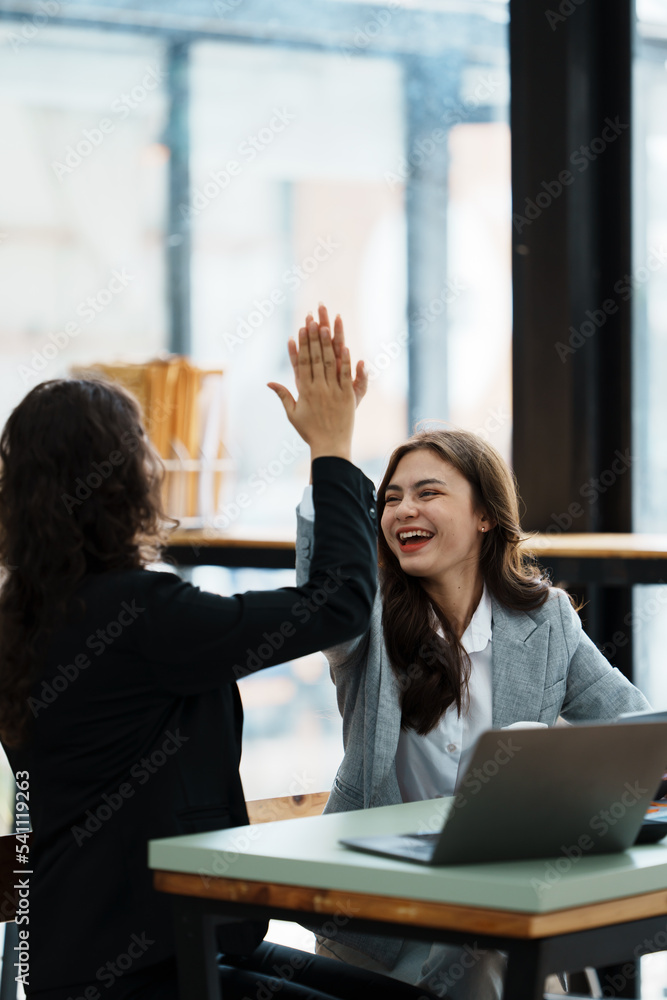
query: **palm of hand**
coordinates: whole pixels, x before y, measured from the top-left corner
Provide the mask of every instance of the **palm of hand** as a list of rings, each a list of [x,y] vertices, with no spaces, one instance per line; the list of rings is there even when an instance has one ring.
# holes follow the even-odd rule
[[[341,371],[342,361],[345,345],[343,322],[339,314],[334,320],[332,343],[336,360],[336,371],[339,381]],[[359,361],[356,366],[354,379],[352,385],[355,397],[355,404],[357,407],[365,395],[368,387],[368,377],[363,361]],[[319,323],[314,320],[310,314],[306,315],[305,326],[300,329],[299,334],[300,341],[314,325],[320,333],[323,329],[331,331],[328,311],[324,305],[319,305],[318,310]],[[290,339],[288,346],[290,358],[294,372],[297,391],[301,392],[299,381],[299,350],[295,341]]]

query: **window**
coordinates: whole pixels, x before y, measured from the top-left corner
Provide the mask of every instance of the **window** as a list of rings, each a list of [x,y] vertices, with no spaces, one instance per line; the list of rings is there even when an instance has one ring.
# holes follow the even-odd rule
[[[444,2],[420,11],[367,8],[369,23],[355,24],[346,4],[336,4],[340,42],[313,15],[309,46],[283,41],[245,43],[207,40],[192,47],[191,178],[189,201],[179,209],[190,221],[192,238],[193,354],[202,363],[222,358],[226,371],[228,410],[227,447],[235,465],[214,525],[222,529],[273,534],[293,531],[293,507],[307,478],[307,454],[265,383],[271,378],[292,385],[286,343],[321,300],[343,316],[353,358],[365,358],[372,376],[368,396],[359,409],[354,458],[378,482],[391,451],[421,420],[433,418],[480,431],[509,457],[511,429],[511,341],[510,198],[506,5],[499,3],[476,4],[472,14]],[[387,24],[371,34],[374,17]]]
[[[633,203],[634,225],[634,271],[625,284],[633,299],[634,329],[634,401],[633,422],[634,444],[634,527],[636,531],[661,533],[665,530],[665,497],[667,493],[667,437],[663,432],[667,419],[663,372],[667,363],[667,194],[665,188],[665,175],[667,171],[667,3],[662,0],[638,3],[638,32],[634,73],[634,180]],[[635,587],[633,631],[636,681],[654,706],[661,709],[667,707],[667,676],[664,669],[663,639],[667,621],[667,586]]]
[[[167,150],[162,141],[165,116],[163,45],[144,37],[67,29],[28,22],[0,22],[0,126],[5,154],[0,159],[0,181],[4,195],[0,207],[0,277],[3,306],[0,328],[2,421],[28,390],[40,381],[66,374],[73,364],[124,357],[138,361],[167,347],[164,260]]]
[[[248,0],[241,4],[217,2],[206,18],[172,1],[152,23],[146,10],[141,33],[133,29],[134,5],[117,10],[113,32],[96,20],[86,29],[32,19],[0,22],[5,57],[0,66],[2,134],[12,155],[2,158],[4,200],[0,220],[4,307],[0,330],[4,416],[32,384],[91,361],[142,361],[169,347],[174,293],[167,278],[166,252],[180,245],[184,296],[190,277],[191,352],[196,362],[225,368],[228,454],[234,462],[214,525],[266,537],[294,532],[294,507],[308,478],[307,453],[265,382],[292,382],[285,343],[320,300],[343,315],[353,357],[366,359],[371,377],[370,391],[359,412],[354,457],[377,483],[392,449],[422,420],[434,418],[479,431],[511,457],[511,329],[508,8],[506,0],[436,0],[406,6],[318,1],[305,9],[295,0],[270,9]],[[329,786],[341,755],[340,721],[324,658],[319,654],[242,683],[247,711],[243,777],[250,797],[288,792],[299,778],[298,758],[307,744],[318,789]],[[192,572],[195,583],[224,593],[293,583],[293,574],[201,569]],[[179,134],[173,131],[174,45],[188,83]],[[252,766],[268,733],[283,777]]]

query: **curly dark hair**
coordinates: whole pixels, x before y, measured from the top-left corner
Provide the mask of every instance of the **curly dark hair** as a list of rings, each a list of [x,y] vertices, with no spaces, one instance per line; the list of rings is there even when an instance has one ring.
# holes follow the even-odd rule
[[[19,746],[25,741],[31,716],[27,699],[40,671],[50,635],[66,610],[85,574],[141,567],[156,559],[165,540],[166,521],[160,496],[164,467],[145,434],[138,401],[122,387],[97,377],[50,380],[34,387],[11,413],[0,438],[0,611],[0,735],[7,746]]]
[[[460,641],[439,607],[432,601],[418,578],[405,574],[381,531],[378,544],[385,644],[401,695],[402,727],[424,735],[433,730],[448,707],[454,703],[460,716],[469,678],[470,662]],[[406,454],[422,449],[430,450],[461,473],[471,485],[475,510],[485,510],[496,526],[485,535],[480,554],[480,568],[489,592],[505,607],[516,610],[530,610],[541,606],[549,596],[550,582],[535,560],[522,549],[520,543],[525,536],[520,525],[518,486],[512,472],[498,451],[477,434],[461,430],[420,431],[393,452],[378,492],[378,515],[381,520],[386,503],[385,493],[399,463]],[[439,624],[442,628],[444,640],[436,635]]]

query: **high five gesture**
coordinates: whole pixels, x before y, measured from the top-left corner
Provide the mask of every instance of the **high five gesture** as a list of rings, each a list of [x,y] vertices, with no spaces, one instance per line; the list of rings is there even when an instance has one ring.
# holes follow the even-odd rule
[[[367,383],[363,362],[358,362],[353,381],[349,348],[345,345],[342,320],[337,315],[332,336],[327,310],[324,306],[319,306],[319,323],[309,314],[306,318],[306,325],[299,330],[298,344],[291,338],[288,343],[289,356],[293,367],[298,396],[297,401],[285,386],[272,382],[267,384],[281,399],[288,419],[311,449],[311,458],[328,455],[350,459],[355,409],[366,391]]]

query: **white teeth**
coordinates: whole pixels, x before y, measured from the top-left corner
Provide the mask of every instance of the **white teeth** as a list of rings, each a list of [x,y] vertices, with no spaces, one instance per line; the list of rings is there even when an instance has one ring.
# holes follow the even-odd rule
[[[418,529],[399,533],[399,539],[402,543],[413,537],[420,537],[431,538],[434,534],[429,532]]]

